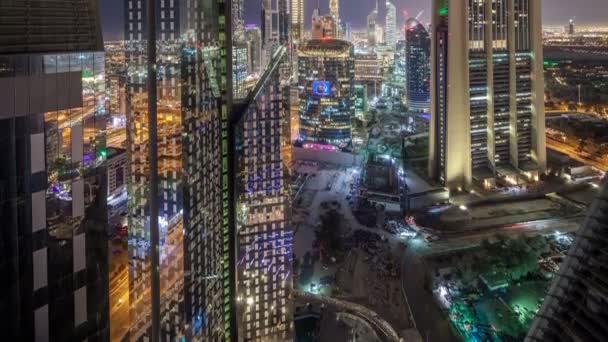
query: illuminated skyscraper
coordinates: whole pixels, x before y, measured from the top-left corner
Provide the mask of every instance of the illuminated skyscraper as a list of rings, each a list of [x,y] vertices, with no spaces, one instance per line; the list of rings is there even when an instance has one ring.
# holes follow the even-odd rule
[[[396,9],[394,5],[390,1],[386,1],[386,10],[385,33],[385,43],[390,47],[394,48],[396,44],[398,36],[397,37]]]
[[[335,27],[333,30],[335,33],[335,38],[343,38],[338,36],[339,34],[340,29],[341,25],[341,20],[339,10],[339,0],[330,0],[329,5],[329,15],[333,18]]]
[[[0,1],[0,274],[0,327],[3,341],[109,341],[108,245],[107,232],[106,128],[104,64],[103,43],[97,1],[89,0],[65,1]]]
[[[338,146],[350,143],[351,139],[351,132],[354,115],[355,96],[354,91],[354,49],[352,44],[346,41],[331,39],[307,41],[299,52],[300,126],[300,139],[304,141]]]
[[[228,339],[232,332],[231,288],[234,284],[231,253],[229,224],[228,165],[228,104],[232,96],[232,81],[230,25],[219,25],[219,22],[232,22],[227,16],[226,2],[206,0],[157,1],[157,113],[158,127],[155,133],[148,129],[148,98],[154,96],[147,91],[146,52],[147,26],[145,1],[129,0],[125,2],[126,27],[125,31],[129,98],[128,144],[130,168],[129,195],[129,211],[130,339],[137,340],[151,335],[151,314],[158,312],[161,318],[161,336],[165,339],[181,338],[212,341]],[[147,141],[154,134],[159,138],[157,160],[159,177],[158,216],[160,241],[158,266],[151,256],[150,204],[148,198],[150,187],[150,162]],[[158,267],[160,275],[160,298],[151,298],[150,281],[153,267]]]
[[[261,73],[262,42],[262,41],[260,28],[254,25],[247,25],[245,29],[245,33],[247,48],[248,74]]]
[[[289,22],[290,24],[288,0],[262,0],[261,20],[262,46],[263,53],[262,64],[264,66],[268,64],[275,50],[280,46],[289,42]]]
[[[407,104],[410,110],[415,111],[428,111],[430,107],[430,69],[429,65],[430,57],[430,42],[429,35],[423,25],[414,18],[409,18],[406,23],[405,27],[406,45],[406,61],[405,63],[407,72],[406,83]]]
[[[376,7],[367,17],[367,33],[368,45],[370,48],[376,46],[377,42],[376,35],[377,37],[376,30],[376,25],[378,13],[377,10],[377,5]]]
[[[294,44],[298,44],[303,41],[304,35],[304,0],[291,0],[291,27],[292,41]]]
[[[293,235],[288,218],[289,214],[288,183],[284,178],[285,170],[281,155],[282,131],[281,121],[289,108],[284,100],[288,95],[284,91],[289,89],[281,84],[280,68],[288,59],[287,48],[280,46],[255,88],[246,100],[235,103],[235,108],[239,114],[235,118],[236,156],[236,210],[237,280],[236,293],[237,303],[236,310],[239,341],[293,341],[293,319],[292,300],[289,293],[292,282],[292,251]]]
[[[469,187],[474,180],[487,188],[493,187],[497,182],[514,183],[520,175],[534,181],[546,168],[543,64],[541,38],[541,2],[529,0],[433,0],[432,28],[431,111],[429,170],[431,176],[450,188]]]

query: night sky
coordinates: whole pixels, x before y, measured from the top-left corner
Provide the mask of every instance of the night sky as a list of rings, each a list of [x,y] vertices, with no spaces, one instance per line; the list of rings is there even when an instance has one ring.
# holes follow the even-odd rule
[[[565,24],[570,17],[575,16],[577,24],[603,24],[608,25],[608,0],[542,0],[544,9],[543,18],[546,25]],[[122,39],[123,17],[123,0],[99,0],[100,5],[105,39],[109,40]],[[340,0],[341,6],[340,12],[343,20],[352,24],[353,28],[364,27],[367,15],[374,8],[375,0]],[[403,13],[404,9],[412,16],[417,15],[420,11],[424,11],[420,17],[423,22],[428,22],[431,0],[393,0],[398,12],[398,24],[404,22]],[[244,0],[245,6],[245,22],[259,24],[260,16],[261,0]],[[310,26],[310,16],[318,1],[320,5],[322,14],[328,12],[328,4],[329,0],[305,0],[305,11],[307,15],[305,23],[306,27]],[[384,7],[384,1],[380,0],[380,15],[383,19]]]

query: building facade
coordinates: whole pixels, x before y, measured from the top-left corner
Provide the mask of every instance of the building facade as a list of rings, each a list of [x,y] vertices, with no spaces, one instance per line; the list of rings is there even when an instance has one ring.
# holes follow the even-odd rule
[[[520,177],[534,181],[546,168],[543,67],[541,37],[541,1],[521,0],[483,0],[434,0],[433,5],[431,80],[431,110],[429,175],[450,188],[469,187],[474,180],[486,188],[493,188],[499,182],[515,184]]]
[[[354,115],[354,88],[355,74],[353,45],[346,41],[330,39],[308,41],[299,51],[299,65],[300,135],[302,141],[339,146],[349,144],[351,140],[351,132]]]
[[[304,36],[304,0],[291,0],[291,26],[292,42],[297,45],[303,40]]]
[[[252,25],[247,25],[245,33],[247,48],[247,55],[248,69],[247,71],[249,75],[255,74],[259,74],[261,71],[262,44],[261,31],[258,26]]]
[[[565,259],[561,264],[558,273],[552,283],[541,307],[531,325],[525,340],[526,342],[539,341],[604,341],[608,333],[603,319],[608,313],[607,305],[608,290],[605,285],[604,257],[605,253],[608,228],[608,187],[604,179],[604,185],[595,201],[591,206],[587,217],[579,229]]]
[[[150,228],[148,126],[148,96],[146,84],[146,10],[144,1],[128,0],[125,5],[126,28],[125,32],[128,79],[128,147],[130,171],[128,187],[129,253],[130,338],[135,341],[149,338],[151,331],[151,310],[160,310],[161,335],[164,340],[184,338],[197,341],[229,340],[233,334],[231,302],[234,271],[230,267],[232,248],[226,241],[230,239],[229,217],[227,132],[228,128],[228,104],[232,96],[233,67],[222,69],[221,65],[232,65],[232,41],[227,31],[232,27],[218,23],[232,23],[226,2],[195,0],[157,1],[157,116],[159,192],[159,258],[157,266],[151,257]],[[151,267],[159,267],[160,274],[160,308],[153,308],[150,298]]]
[[[282,121],[289,110],[284,98],[289,95],[283,91],[289,88],[281,86],[280,67],[288,58],[287,49],[281,46],[250,96],[244,103],[236,104],[242,108],[236,127],[236,144],[237,240],[237,318],[240,341],[293,341],[293,314],[290,290],[292,283],[292,253],[293,233],[289,224],[289,199],[287,189],[288,184],[285,179],[286,171],[282,156]]]
[[[396,8],[390,1],[386,1],[386,8],[385,31],[385,43],[390,47],[394,49],[398,39],[397,24],[397,19]]]
[[[430,59],[430,40],[429,35],[423,25],[414,18],[409,18],[406,22],[405,29],[406,43],[405,50],[405,55],[406,59],[405,64],[407,73],[406,82],[407,105],[411,111],[420,111],[427,112],[430,108],[430,69],[429,65]]]
[[[106,128],[104,58],[100,21],[96,1],[55,1],[50,8],[46,2],[0,2],[3,23],[0,27],[0,150],[0,268],[0,328],[4,340],[45,342],[54,341],[109,340],[109,315],[106,177]],[[48,22],[55,23],[49,31]]]

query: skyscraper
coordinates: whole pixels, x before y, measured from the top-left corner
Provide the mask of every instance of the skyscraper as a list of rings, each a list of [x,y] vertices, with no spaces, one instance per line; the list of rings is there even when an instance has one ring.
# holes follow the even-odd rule
[[[289,225],[289,202],[287,190],[288,184],[284,178],[285,170],[281,157],[282,127],[281,122],[288,109],[283,91],[289,89],[281,84],[280,67],[288,61],[287,48],[281,45],[249,97],[244,101],[234,103],[239,115],[235,117],[236,175],[235,183],[237,194],[236,200],[237,256],[237,309],[239,341],[293,341],[293,313],[291,299],[289,292],[292,280],[292,251],[293,233]]]
[[[429,175],[450,188],[468,187],[475,181],[488,188],[495,186],[497,180],[504,183],[513,183],[521,176],[534,181],[546,169],[543,69],[541,38],[541,1],[519,0],[515,1],[499,0],[433,0],[432,22],[431,117],[430,136]]]
[[[415,111],[428,111],[430,107],[430,69],[429,65],[430,55],[430,42],[429,35],[423,25],[414,18],[409,18],[406,22],[405,28],[406,44],[405,51],[407,76],[406,77],[406,88],[407,104],[410,110]]]
[[[109,340],[109,312],[107,234],[106,127],[103,41],[96,0],[75,1],[0,1],[0,52],[0,186],[0,327],[4,341],[62,341]]]
[[[289,25],[290,21],[289,14],[288,0],[262,0],[261,21],[262,44],[263,54],[262,63],[264,66],[268,64],[275,50],[280,46],[289,42]]]
[[[254,25],[247,25],[245,29],[245,34],[247,45],[247,53],[248,55],[247,59],[248,63],[248,74],[259,73],[261,72],[262,41],[260,28]]]
[[[230,101],[232,94],[231,39],[227,27],[218,22],[233,22],[227,16],[226,2],[195,0],[173,1],[156,1],[158,54],[156,59],[157,81],[157,130],[153,132],[148,127],[148,99],[155,97],[146,90],[146,54],[147,24],[145,18],[148,9],[145,1],[128,0],[125,4],[126,31],[125,29],[129,99],[128,144],[130,168],[129,195],[130,312],[131,320],[130,338],[138,339],[151,334],[151,314],[160,314],[163,338],[179,338],[213,340],[228,339],[232,331],[231,291],[233,271],[230,267],[232,247],[224,242],[230,239],[229,219],[227,152],[228,106],[220,104]],[[159,261],[152,259],[151,203],[147,197],[151,187],[148,143],[153,133],[158,135],[158,152],[159,194],[158,199]],[[150,291],[151,272],[157,266],[160,274],[160,299],[151,298]],[[155,307],[154,300],[161,304]],[[220,68],[222,64],[231,67]]]
[[[343,38],[337,35],[340,33],[341,22],[339,10],[339,0],[330,0],[329,5],[329,13],[332,18],[333,18],[335,27],[333,30],[335,33],[335,38]]]
[[[386,10],[385,33],[385,43],[390,47],[394,49],[397,41],[397,36],[396,9],[394,5],[388,0],[386,3]]]
[[[608,295],[608,288],[606,284],[606,271],[605,267],[606,243],[608,239],[608,185],[604,179],[604,185],[592,206],[587,217],[577,232],[573,243],[562,262],[558,273],[552,283],[541,307],[531,325],[525,341],[604,341],[608,333],[604,319],[608,314],[608,307],[605,302]]]
[[[376,7],[367,17],[367,33],[368,45],[370,48],[375,47],[377,42],[376,37],[376,25],[378,12],[377,11],[377,5]]]
[[[291,26],[292,42],[297,45],[301,43],[304,37],[304,0],[291,0]]]
[[[334,39],[308,40],[299,52],[300,126],[300,139],[303,141],[337,146],[346,145],[351,142],[351,132],[354,115],[354,49],[352,43]]]

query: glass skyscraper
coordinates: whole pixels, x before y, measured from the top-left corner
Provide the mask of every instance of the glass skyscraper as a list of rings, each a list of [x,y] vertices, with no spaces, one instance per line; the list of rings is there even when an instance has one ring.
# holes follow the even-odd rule
[[[106,123],[105,102],[104,57],[99,15],[95,1],[76,1],[54,1],[52,7],[46,2],[0,2],[3,23],[0,27],[0,184],[0,316],[0,327],[4,339],[12,341],[54,341],[109,340],[107,213],[106,149],[105,132]]]
[[[407,105],[411,111],[428,111],[430,106],[430,69],[429,65],[430,59],[430,42],[429,35],[423,25],[414,18],[410,18],[406,21],[405,30],[405,35],[406,39],[405,44],[405,64],[407,73],[406,78],[406,83]]]
[[[289,201],[286,178],[286,169],[282,159],[282,121],[289,108],[284,99],[289,88],[281,84],[280,66],[288,60],[287,48],[281,46],[246,101],[234,103],[238,114],[235,119],[236,187],[236,232],[237,287],[236,287],[238,334],[241,341],[293,341],[293,313],[290,292],[292,280],[292,253],[293,233],[289,224]]]

